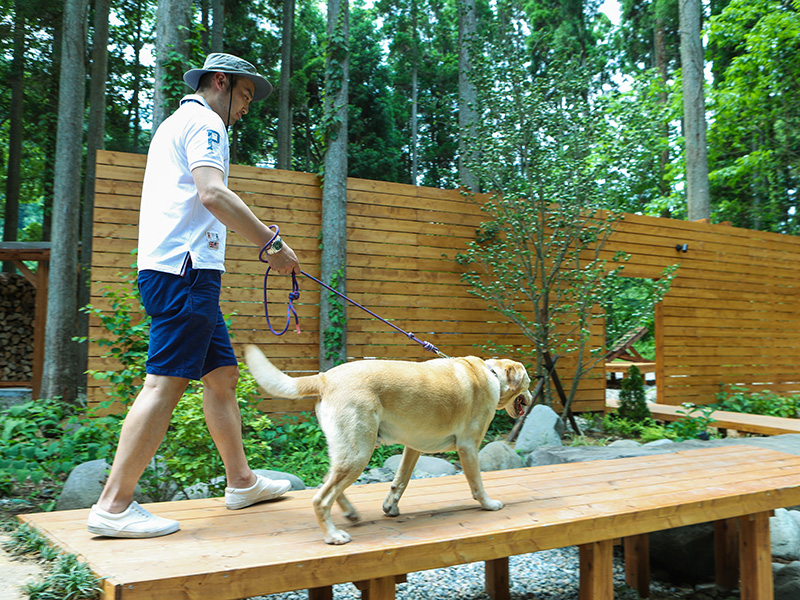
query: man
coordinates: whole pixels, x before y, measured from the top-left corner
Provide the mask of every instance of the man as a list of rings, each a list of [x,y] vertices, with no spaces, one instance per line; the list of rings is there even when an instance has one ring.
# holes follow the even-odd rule
[[[229,509],[238,509],[283,495],[291,486],[287,480],[272,481],[254,473],[248,465],[242,442],[241,417],[235,394],[239,368],[219,306],[221,275],[223,271],[227,227],[237,232],[261,249],[267,245],[266,256],[271,268],[282,275],[301,271],[295,252],[252,213],[245,203],[227,187],[229,156],[227,128],[248,112],[250,102],[265,99],[273,88],[248,61],[219,52],[208,56],[202,69],[190,69],[183,80],[196,92],[183,98],[180,107],[159,126],[150,145],[142,192],[138,260],[140,294],[151,321],[147,373],[142,389],[126,417],[109,477],[87,521],[90,533],[112,537],[145,538],[169,534],[179,530],[179,522],[153,515],[132,500],[135,486],[165,436],[174,409],[191,379],[203,381],[203,405],[208,429],[224,463],[227,482],[225,502]]]

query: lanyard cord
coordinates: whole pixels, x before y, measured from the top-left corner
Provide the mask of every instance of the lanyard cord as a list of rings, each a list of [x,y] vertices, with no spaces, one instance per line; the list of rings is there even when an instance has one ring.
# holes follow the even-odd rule
[[[356,302],[337,290],[305,272],[301,270],[301,274],[308,278],[379,320],[393,328],[415,342],[420,344],[425,350],[432,352],[443,358],[450,358],[429,342],[420,340],[412,333],[403,330],[362,305]],[[296,333],[300,334],[299,319],[293,304],[295,300],[299,299],[299,286],[295,274],[292,272],[292,290],[289,295],[287,310],[287,319],[286,324],[282,331],[278,332],[273,329],[270,321],[267,298],[268,278],[271,267],[268,266],[264,276],[264,305],[265,315],[270,331],[276,335],[282,335],[287,331],[291,321],[291,317],[294,316]],[[266,263],[265,252],[277,237],[279,229],[275,224],[269,227],[274,228],[275,233],[271,240],[265,244],[259,254],[259,260]]]

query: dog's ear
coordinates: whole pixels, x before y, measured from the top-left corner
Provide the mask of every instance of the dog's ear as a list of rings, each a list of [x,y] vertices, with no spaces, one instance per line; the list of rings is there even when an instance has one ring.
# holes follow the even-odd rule
[[[506,367],[506,380],[510,389],[516,390],[520,389],[524,380],[526,373],[524,366],[519,363],[513,362]]]

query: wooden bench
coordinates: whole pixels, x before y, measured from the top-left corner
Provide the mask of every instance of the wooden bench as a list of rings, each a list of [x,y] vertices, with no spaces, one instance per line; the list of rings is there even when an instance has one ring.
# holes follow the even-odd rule
[[[284,499],[238,511],[227,511],[221,498],[164,503],[149,506],[158,515],[181,520],[181,531],[167,537],[141,541],[93,537],[84,529],[88,510],[41,513],[20,516],[64,550],[79,555],[101,579],[106,600],[134,600],[171,598],[224,600],[310,588],[310,599],[329,598],[332,584],[357,582],[368,600],[391,600],[395,595],[395,583],[407,573],[486,560],[486,588],[495,600],[509,598],[508,556],[577,545],[580,557],[580,596],[581,600],[612,600],[613,540],[626,540],[628,580],[647,597],[647,533],[711,520],[722,525],[717,565],[726,565],[722,580],[737,582],[736,565],[740,564],[741,600],[769,600],[773,598],[769,519],[772,509],[800,504],[800,457],[745,445],[738,445],[642,457],[546,466],[486,473],[483,478],[490,495],[504,501],[507,507],[497,512],[481,511],[471,498],[464,475],[412,481],[401,503],[402,514],[395,519],[383,516],[380,506],[390,484],[374,484],[351,487],[349,497],[361,512],[362,522],[344,525],[354,540],[343,547],[324,544],[310,505],[314,489],[291,493]]]
[[[709,416],[715,421],[711,426],[720,430],[731,430],[762,435],[772,435],[800,433],[800,419],[796,419],[723,411],[714,411]],[[647,403],[653,418],[662,421],[677,421],[685,418],[689,411],[686,407],[653,403]],[[606,399],[606,411],[615,411],[619,406],[619,401],[614,399]]]

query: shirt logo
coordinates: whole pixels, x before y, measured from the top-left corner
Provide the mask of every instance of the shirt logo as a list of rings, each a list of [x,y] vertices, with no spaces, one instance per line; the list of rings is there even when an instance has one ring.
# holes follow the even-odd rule
[[[219,233],[211,231],[207,231],[206,233],[208,248],[215,250],[219,250]]]
[[[214,151],[214,145],[220,143],[220,135],[217,131],[209,130],[207,131],[208,137],[208,143],[207,150]]]

